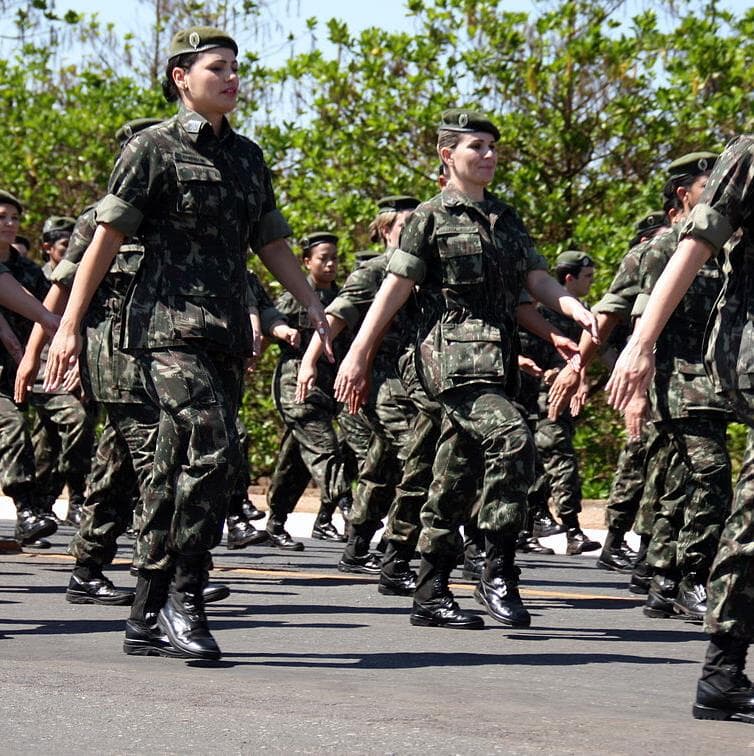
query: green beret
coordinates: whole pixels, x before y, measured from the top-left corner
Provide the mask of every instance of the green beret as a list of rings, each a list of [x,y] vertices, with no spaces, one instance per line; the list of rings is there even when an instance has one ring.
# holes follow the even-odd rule
[[[490,133],[497,141],[500,137],[500,133],[496,126],[482,113],[467,109],[450,109],[442,112],[441,122],[437,131],[451,131],[467,133],[480,132]]]
[[[17,209],[19,213],[23,213],[23,207],[19,199],[14,195],[4,190],[0,189],[0,204],[7,204],[14,205]]]
[[[337,245],[338,241],[338,236],[331,232],[317,231],[318,232],[313,232],[302,238],[299,242],[302,249],[306,251],[319,244],[326,243],[331,243]]]
[[[120,143],[127,141],[135,134],[148,127],[161,123],[163,119],[153,118],[138,118],[129,121],[120,126],[115,135],[116,140]]]
[[[556,267],[594,267],[595,264],[591,257],[582,251],[572,250],[567,250],[558,255],[556,259]]]
[[[636,225],[636,231],[639,235],[659,228],[667,224],[667,218],[665,212],[661,210],[656,210],[648,213],[639,220]]]
[[[378,200],[379,213],[394,212],[400,212],[410,210],[414,210],[420,203],[419,199],[406,195],[396,195],[394,196],[387,196]]]
[[[718,156],[716,153],[701,151],[687,154],[677,159],[670,164],[668,168],[670,178],[690,177],[702,174],[712,170]]]
[[[202,27],[196,26],[176,33],[172,39],[168,56],[168,60],[180,55],[201,52],[220,47],[232,49],[237,56],[238,48],[236,43],[225,31],[210,27]]]
[[[42,233],[43,239],[53,232],[72,232],[76,222],[74,218],[63,216],[51,216],[43,223]]]

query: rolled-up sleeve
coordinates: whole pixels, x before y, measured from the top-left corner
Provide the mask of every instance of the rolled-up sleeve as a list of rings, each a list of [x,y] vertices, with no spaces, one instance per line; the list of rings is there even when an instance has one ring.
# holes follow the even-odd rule
[[[434,226],[434,217],[428,208],[421,206],[411,216],[401,233],[399,247],[392,252],[387,268],[387,272],[413,280],[416,284],[421,284],[427,276],[427,266],[434,249],[431,243]]]
[[[256,253],[266,245],[274,241],[292,236],[292,230],[280,211],[276,209],[272,209],[263,215],[258,224],[251,240],[251,248]]]
[[[699,203],[692,210],[681,231],[681,239],[692,238],[706,242],[717,254],[731,236],[735,230],[743,226],[750,226],[754,201],[754,163],[753,158],[754,138],[747,136],[737,138],[730,143],[716,162]]]
[[[109,194],[98,204],[95,217],[97,223],[107,224],[126,236],[132,236],[136,234],[141,224],[144,214],[137,208],[113,194]]]

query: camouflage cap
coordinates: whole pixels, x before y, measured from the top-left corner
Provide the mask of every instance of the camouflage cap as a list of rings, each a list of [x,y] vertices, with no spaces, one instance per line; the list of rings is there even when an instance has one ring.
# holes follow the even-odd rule
[[[661,210],[656,210],[648,213],[639,220],[636,224],[636,231],[640,234],[654,230],[668,224],[665,212]]]
[[[556,267],[594,267],[595,264],[591,257],[582,251],[574,250],[568,250],[559,254],[556,259]]]
[[[400,212],[408,210],[413,210],[420,204],[419,200],[411,196],[405,195],[396,195],[392,196],[387,196],[379,199],[377,203],[379,208],[379,213],[394,212]]]
[[[116,140],[120,143],[127,141],[130,137],[144,129],[162,122],[162,119],[154,118],[137,118],[126,122],[116,131],[115,136]]]
[[[675,178],[700,175],[709,171],[713,168],[718,156],[716,153],[705,151],[700,151],[687,154],[673,161],[668,167],[668,173],[671,178]]]
[[[217,28],[196,26],[177,32],[172,38],[168,56],[169,60],[179,55],[202,52],[219,47],[232,49],[237,56],[238,47],[235,41],[224,31]]]
[[[74,218],[63,216],[51,216],[43,223],[42,233],[43,239],[53,232],[72,232],[76,222]]]
[[[490,121],[486,115],[480,112],[472,110],[455,108],[443,111],[441,121],[438,127],[438,131],[451,131],[467,133],[480,132],[490,133],[497,141],[500,137],[500,133],[496,126]]]
[[[14,205],[17,209],[19,213],[23,213],[23,207],[19,199],[14,195],[4,190],[0,189],[0,204],[9,204]]]
[[[319,244],[326,243],[338,244],[338,236],[331,232],[321,231],[317,231],[309,234],[301,239],[299,243],[302,249],[306,251]]]

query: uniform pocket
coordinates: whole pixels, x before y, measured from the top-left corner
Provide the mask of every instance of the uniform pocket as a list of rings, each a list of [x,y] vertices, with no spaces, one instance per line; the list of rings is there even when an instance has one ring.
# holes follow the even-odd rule
[[[178,187],[177,212],[205,217],[218,217],[220,213],[222,176],[219,170],[213,166],[204,164],[183,162],[175,162]]]
[[[438,231],[437,237],[438,251],[443,265],[443,279],[445,283],[453,285],[478,284],[483,280],[483,251],[480,233],[466,227],[461,228],[444,228]]]
[[[477,319],[468,319],[460,323],[441,323],[442,348],[441,365],[445,379],[452,383],[462,382],[477,378],[485,380],[500,380],[504,378],[509,357],[510,347],[508,343],[503,343],[501,329]]]

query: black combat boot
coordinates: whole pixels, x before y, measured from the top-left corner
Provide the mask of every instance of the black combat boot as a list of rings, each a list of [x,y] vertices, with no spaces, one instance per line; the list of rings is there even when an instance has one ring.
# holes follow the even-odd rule
[[[84,500],[84,496],[79,493],[69,493],[68,506],[66,517],[64,522],[69,525],[77,529],[79,528],[81,523]]]
[[[13,497],[17,512],[17,516],[14,537],[21,545],[40,548],[49,548],[49,542],[43,541],[46,537],[55,533],[58,527],[57,523],[52,515],[41,512],[35,507],[32,496],[19,495]]]
[[[537,512],[533,515],[531,528],[533,537],[541,538],[559,534],[566,531],[566,527],[558,522],[553,518],[548,510],[544,509]]]
[[[99,564],[90,560],[85,561],[77,561],[70,579],[66,593],[66,600],[70,603],[79,604],[116,605],[131,605],[134,600],[134,592],[117,590],[109,579],[105,577]]]
[[[265,518],[265,513],[257,508],[251,500],[245,499],[240,503],[241,513],[244,518],[248,521],[253,521]]]
[[[273,546],[284,550],[299,551],[304,551],[304,543],[294,540],[284,527],[284,521],[279,520],[271,514],[266,525],[266,531],[269,537],[270,543]]]
[[[639,549],[634,560],[634,566],[628,588],[631,593],[647,595],[653,573],[653,569],[646,563],[646,558],[651,537],[650,535],[642,535]]]
[[[206,569],[203,557],[182,558],[177,562],[175,580],[165,604],[160,611],[157,622],[159,626],[166,634],[172,646],[192,658],[210,660],[217,660],[221,658],[221,652],[209,629],[204,608],[203,591],[206,585]]]
[[[745,674],[746,658],[749,642],[729,635],[717,634],[711,636],[701,677],[698,683],[696,700],[692,710],[693,718],[709,720],[733,720],[754,724],[754,688]]]
[[[623,573],[628,573],[632,572],[634,565],[631,554],[635,554],[629,550],[624,540],[625,532],[615,529],[609,529],[600,555],[597,560],[597,566],[602,569]]]
[[[522,553],[530,553],[542,555],[554,555],[554,550],[545,546],[529,532],[522,530],[519,534],[516,545],[516,550]]]
[[[650,585],[646,602],[643,608],[643,612],[646,616],[656,618],[669,618],[675,614],[674,601],[676,597],[678,588],[678,582],[676,578],[666,573],[656,572],[653,576]]]
[[[123,649],[127,655],[158,656],[177,658],[189,658],[187,654],[173,646],[167,636],[157,623],[158,615],[167,598],[170,574],[160,570],[139,570],[135,594],[130,617],[127,621]]]
[[[338,564],[338,570],[342,572],[376,575],[380,573],[382,568],[380,558],[369,552],[369,545],[376,529],[374,523],[365,523],[357,525],[353,525],[343,554]]]
[[[270,538],[269,534],[265,531],[256,529],[243,515],[234,514],[228,516],[226,520],[227,528],[227,539],[226,543],[227,549],[231,550],[242,549],[248,546],[260,544],[268,542]]]
[[[531,617],[522,602],[518,588],[520,570],[515,565],[515,556],[516,536],[491,532],[487,537],[487,558],[481,580],[475,591],[475,599],[484,606],[492,618],[507,626],[514,627],[530,627]]]
[[[707,604],[706,581],[701,579],[696,575],[688,575],[683,578],[678,587],[677,594],[672,603],[676,612],[685,618],[691,620],[701,623],[707,610]]]
[[[410,567],[410,560],[414,551],[413,545],[389,541],[382,562],[378,591],[384,595],[412,596],[416,587],[416,574]]]
[[[312,532],[311,537],[315,539],[340,542],[346,541],[346,537],[340,534],[332,522],[332,517],[337,505],[335,502],[322,502],[315,521]]]
[[[445,627],[453,629],[480,629],[484,627],[484,622],[481,616],[461,610],[448,586],[448,578],[455,564],[454,556],[425,554],[422,558],[419,570],[413,604],[413,611],[410,617],[411,624],[417,626]]]

